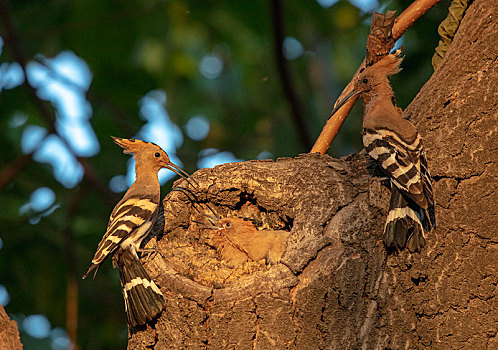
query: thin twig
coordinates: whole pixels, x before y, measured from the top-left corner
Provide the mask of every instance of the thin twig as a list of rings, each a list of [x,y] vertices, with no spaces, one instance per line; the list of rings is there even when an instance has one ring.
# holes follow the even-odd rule
[[[32,158],[32,153],[28,154],[24,154],[18,157],[13,161],[9,164],[1,169],[0,174],[0,192],[24,167],[24,166],[31,162]]]
[[[79,349],[77,340],[78,318],[78,296],[79,292],[78,285],[79,277],[74,235],[72,228],[73,223],[85,193],[83,189],[79,188],[74,194],[67,207],[65,225],[63,230],[65,241],[65,252],[67,284],[66,318],[66,330],[67,328],[69,338],[75,350]]]
[[[282,15],[282,4],[281,0],[271,0],[271,12],[273,27],[273,34],[275,54],[275,62],[284,92],[290,107],[296,130],[302,142],[306,149],[310,149],[312,142],[308,126],[305,122],[297,93],[292,82],[290,70],[287,62],[283,54],[283,43],[284,37]]]
[[[28,163],[32,161],[34,152],[20,155],[9,164],[4,167],[0,170],[0,191],[13,180],[13,179]],[[84,161],[79,163],[83,166],[84,172],[84,180],[101,192],[108,203],[112,206],[115,204],[118,199],[117,195],[109,190],[105,184],[94,171],[92,167],[86,169],[85,167],[88,163]],[[41,145],[48,134],[38,143]],[[35,152],[36,150],[40,147],[36,147]]]
[[[316,153],[325,154],[338,132],[343,123],[347,117],[357,98],[355,97],[350,100],[339,109],[335,114],[330,116],[320,135],[309,153]],[[440,0],[415,0],[405,11],[398,16],[392,29],[392,33],[394,40],[399,39],[406,30],[429,9],[436,4]],[[351,88],[352,80],[346,87],[340,96],[343,96]],[[356,76],[358,72],[365,64],[365,60],[364,59],[354,76]]]

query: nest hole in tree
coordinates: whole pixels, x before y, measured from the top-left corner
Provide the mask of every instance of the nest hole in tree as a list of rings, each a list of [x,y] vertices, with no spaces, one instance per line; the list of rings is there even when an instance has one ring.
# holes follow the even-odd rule
[[[270,210],[260,205],[253,194],[241,191],[236,198],[232,197],[232,203],[228,204],[215,198],[202,200],[190,196],[183,204],[188,213],[185,217],[184,222],[168,232],[157,236],[157,245],[159,254],[167,265],[178,273],[203,286],[215,288],[223,288],[229,286],[242,277],[265,271],[271,268],[264,259],[257,261],[249,261],[237,266],[232,266],[221,258],[213,242],[213,237],[216,233],[217,218],[224,218],[237,217],[251,222],[260,231],[283,231],[290,232],[293,225],[293,219],[274,210]]]

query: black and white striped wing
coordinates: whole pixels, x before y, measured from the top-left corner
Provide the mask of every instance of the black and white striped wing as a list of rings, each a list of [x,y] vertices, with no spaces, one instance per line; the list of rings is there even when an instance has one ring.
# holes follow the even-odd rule
[[[421,170],[421,157],[424,153],[421,137],[418,133],[412,143],[403,140],[394,132],[386,129],[374,130],[365,129],[363,136],[363,143],[368,154],[377,161],[390,178],[394,185],[404,193],[418,205],[422,208],[426,209],[428,204],[424,189],[428,179],[429,186],[431,181]],[[424,164],[426,167],[425,157],[424,155]]]
[[[91,265],[82,278],[85,278],[90,271],[94,269],[116,250],[123,241],[130,236],[131,233],[152,218],[158,207],[158,202],[151,198],[140,196],[135,196],[123,199],[114,209],[111,215],[106,232],[99,244]]]

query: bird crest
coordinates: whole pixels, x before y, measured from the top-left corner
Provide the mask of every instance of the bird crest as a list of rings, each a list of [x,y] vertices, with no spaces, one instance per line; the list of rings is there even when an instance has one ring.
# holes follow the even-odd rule
[[[128,139],[111,136],[116,144],[123,148],[123,153],[128,154],[134,154],[144,147],[145,146],[149,146],[154,143],[146,142],[141,140],[135,139]]]
[[[402,70],[400,67],[402,61],[404,57],[402,55],[402,50],[397,50],[392,53],[387,55],[377,62],[371,66],[371,69],[382,74],[382,75],[389,76],[396,74]]]

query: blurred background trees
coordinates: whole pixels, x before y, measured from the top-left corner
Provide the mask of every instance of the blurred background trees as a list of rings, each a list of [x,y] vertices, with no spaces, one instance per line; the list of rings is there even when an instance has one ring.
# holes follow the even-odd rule
[[[127,331],[118,273],[107,263],[94,281],[80,279],[105,229],[110,210],[133,180],[133,163],[108,136],[135,137],[158,143],[188,172],[229,161],[284,157],[307,152],[320,131],[336,98],[350,79],[363,58],[372,11],[396,10],[400,12],[410,4],[410,0],[380,1],[375,0],[261,1],[39,1],[0,1],[0,302],[18,323],[25,349],[70,349],[69,336],[83,349],[123,348],[127,340]],[[438,41],[437,27],[447,13],[449,0],[441,2],[410,28],[400,41],[405,48],[404,71],[392,78],[398,104],[405,108],[432,73],[431,58]],[[361,107],[358,103],[328,152],[337,158],[360,150]],[[173,174],[161,173],[163,195],[171,188]]]

